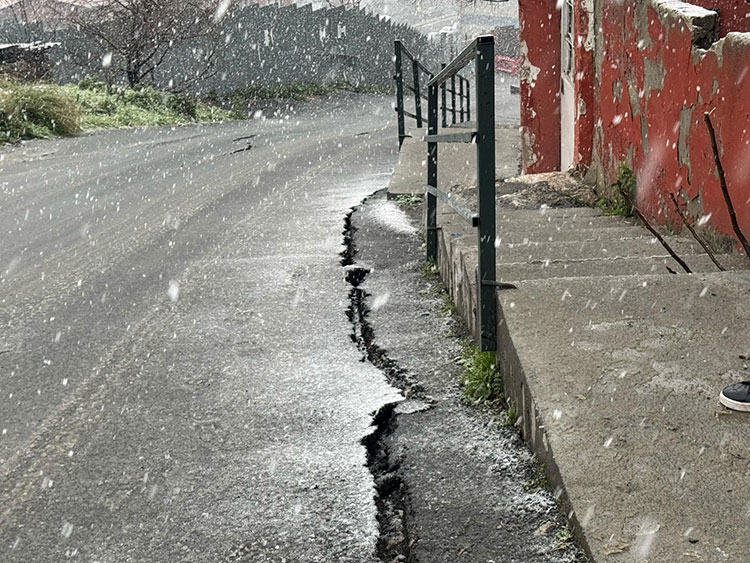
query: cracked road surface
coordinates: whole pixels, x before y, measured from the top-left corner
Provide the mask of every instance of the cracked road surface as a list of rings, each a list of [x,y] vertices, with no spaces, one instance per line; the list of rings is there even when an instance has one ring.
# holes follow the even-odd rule
[[[422,274],[424,250],[416,233],[423,207],[411,208],[408,213],[381,193],[369,198],[352,214],[354,265],[365,264],[373,270],[358,287],[357,312],[364,346],[377,365],[382,365],[393,384],[404,390],[408,399],[395,406],[374,436],[379,441],[370,448],[376,461],[372,464],[380,495],[378,500],[383,527],[379,544],[382,560],[433,563],[582,563],[586,561],[566,539],[565,519],[541,476],[541,470],[516,429],[501,425],[502,412],[496,408],[469,406],[463,400],[459,383],[463,369],[456,361],[462,354],[461,339],[467,334],[459,318],[446,310],[437,277]]]
[[[5,562],[113,562],[313,561],[370,562],[378,533],[372,481],[360,441],[370,430],[373,411],[400,398],[375,367],[364,361],[349,337],[347,286],[339,262],[344,214],[367,194],[384,187],[396,156],[390,99],[354,96],[312,103],[290,115],[252,121],[173,128],[118,131],[0,149],[0,558]]]

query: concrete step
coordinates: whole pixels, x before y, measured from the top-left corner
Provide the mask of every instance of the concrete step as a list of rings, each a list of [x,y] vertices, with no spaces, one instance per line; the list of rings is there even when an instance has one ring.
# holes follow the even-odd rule
[[[605,216],[600,209],[589,207],[561,208],[547,208],[530,210],[526,209],[510,210],[499,206],[496,210],[496,219],[498,223],[505,221],[512,221],[516,222],[521,221],[538,219],[540,221],[545,221],[566,219],[575,220],[579,218]],[[621,217],[613,216],[608,216],[616,219]]]
[[[516,284],[525,280],[584,277],[609,277],[614,276],[671,274],[670,270],[680,275],[685,274],[680,265],[670,257],[641,257],[607,258],[549,261],[517,262],[498,260],[496,272],[498,281]],[[694,273],[709,273],[719,271],[706,254],[691,254],[682,257]],[[719,255],[718,260],[729,271],[750,269],[750,262],[740,255]],[[478,252],[475,245],[468,244],[455,247],[455,252],[460,253],[468,268],[476,267]]]
[[[502,244],[527,244],[543,242],[558,242],[624,240],[650,238],[656,240],[637,226],[627,225],[623,226],[613,226],[605,228],[546,228],[542,227],[536,228],[524,228],[519,231],[509,228],[502,230],[498,228],[497,240]]]
[[[608,277],[615,276],[671,274],[670,270],[682,276],[684,272],[680,265],[670,257],[654,258],[641,258],[607,259],[535,263],[498,264],[497,269],[498,281],[518,284],[526,280],[587,277]],[[682,258],[694,273],[707,273],[718,272],[717,268],[706,255],[689,255]],[[726,270],[746,270],[749,264],[746,260],[736,256],[719,257]]]
[[[557,242],[530,242],[526,244],[501,243],[496,250],[498,264],[507,263],[534,263],[610,259],[648,258],[661,259],[670,255],[653,237],[643,236],[634,238]],[[675,252],[681,257],[692,255],[702,255],[705,253],[698,244],[691,240],[680,237],[664,237]],[[456,236],[451,232],[452,240],[457,244],[463,246],[476,246],[476,237]]]
[[[523,216],[515,218],[511,215],[505,214],[496,214],[496,223],[498,230],[514,230],[519,231],[528,229],[570,230],[592,228],[607,228],[629,226],[633,226],[639,229],[644,229],[635,219],[622,217],[597,214],[578,214],[571,216],[547,216],[537,215]]]
[[[564,483],[563,505],[574,514],[596,561],[635,561],[648,551],[648,561],[747,561],[747,496],[740,493],[750,488],[750,475],[747,470],[750,445],[746,414],[725,411],[716,400],[723,386],[747,378],[747,321],[750,317],[750,272],[731,272],[699,275],[640,276],[538,280],[526,282],[517,290],[499,292],[499,364],[504,375],[506,393],[520,416],[518,425],[552,477],[553,485]]]
[[[581,230],[624,228],[631,227],[642,233],[648,232],[632,218],[628,218],[588,213],[581,214],[549,216],[537,214],[524,214],[518,217],[507,214],[497,214],[496,219],[496,229],[498,234],[515,233],[528,233],[533,236],[549,233],[571,232]],[[470,227],[466,220],[447,205],[439,203],[438,208],[438,224],[445,229],[452,228],[456,233]]]
[[[579,208],[556,208],[544,210],[509,210],[505,208],[496,208],[496,223],[498,230],[509,229],[520,229],[532,227],[541,228],[574,229],[579,228],[606,228],[614,226],[624,226],[631,225],[641,227],[635,218],[604,214],[598,209],[586,207]],[[451,207],[439,200],[438,205],[438,215],[447,218],[455,212]],[[458,198],[458,202],[464,207],[476,212],[478,208],[476,202]]]

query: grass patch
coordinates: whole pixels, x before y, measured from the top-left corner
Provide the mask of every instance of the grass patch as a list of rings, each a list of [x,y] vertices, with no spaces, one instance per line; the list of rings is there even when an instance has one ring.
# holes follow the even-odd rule
[[[574,536],[573,532],[569,526],[563,526],[557,530],[555,535],[556,545],[556,549],[562,549],[566,548],[573,542]]]
[[[422,263],[421,270],[421,274],[428,279],[433,278],[438,278],[439,274],[439,268],[435,260],[431,258],[429,258]]]
[[[62,86],[63,91],[80,107],[82,129],[91,130],[142,126],[171,125],[202,121],[222,121],[236,117],[231,112],[194,99],[186,94],[165,92],[146,86],[131,88],[120,86],[111,86],[92,79],[84,79],[79,84]]]
[[[522,485],[527,492],[535,489],[549,489],[549,484],[547,480],[543,463],[535,462],[533,469],[533,475],[530,479],[523,481]]]
[[[453,302],[453,301],[449,299],[445,299],[441,308],[441,312],[445,315],[452,315],[457,314],[457,308]]]
[[[408,209],[412,209],[417,207],[421,205],[423,198],[421,195],[413,194],[398,194],[394,199],[394,200],[398,206]]]
[[[154,125],[169,125],[201,121],[217,121],[233,118],[233,113],[196,100],[184,94],[173,94],[146,87],[131,88],[107,85],[96,80],[86,79],[76,85],[70,84],[62,86],[44,83],[27,83],[0,79],[0,141],[13,142],[25,139],[57,137],[91,130]]]
[[[81,130],[81,113],[74,101],[58,86],[19,83],[11,81],[1,81],[0,86],[0,138],[4,141],[16,141],[21,139],[40,138],[74,134]]]
[[[630,205],[621,192],[628,193],[633,201],[636,191],[636,177],[634,173],[626,163],[621,163],[618,178],[612,185],[612,192],[608,195],[597,200],[596,205],[606,215],[611,215],[628,217],[633,213]]]
[[[495,355],[491,352],[483,352],[476,346],[472,345],[465,348],[463,356],[464,373],[461,378],[461,383],[464,387],[463,396],[465,401],[476,404],[496,404],[503,400],[503,386],[502,379],[495,365]]]
[[[518,414],[516,410],[514,405],[508,400],[507,408],[503,411],[502,416],[502,425],[507,427],[511,427],[515,426],[518,420]]]

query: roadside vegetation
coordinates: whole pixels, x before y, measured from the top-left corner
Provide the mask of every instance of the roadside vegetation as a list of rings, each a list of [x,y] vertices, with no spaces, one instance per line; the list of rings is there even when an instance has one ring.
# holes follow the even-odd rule
[[[470,345],[465,347],[462,359],[464,370],[461,380],[464,400],[474,404],[500,404],[504,398],[503,381],[495,365],[495,357],[493,352],[482,352],[477,345]]]
[[[81,112],[75,102],[58,87],[49,87],[33,84],[26,84],[3,80],[0,84],[0,129],[3,141],[15,141],[23,139],[75,134],[81,130]]]
[[[167,125],[193,122],[226,120],[233,117],[232,112],[195,100],[185,94],[171,94],[144,86],[135,87],[111,86],[88,78],[75,85],[70,84],[62,86],[44,83],[30,83],[5,79],[0,82],[0,139],[4,142],[14,142],[25,139],[42,138],[70,135],[91,130],[152,125]]]
[[[404,209],[409,210],[417,208],[421,206],[423,201],[423,196],[414,194],[400,194],[395,197],[395,201],[397,205]]]
[[[343,91],[363,93],[378,93],[379,88],[346,84],[324,84],[304,83],[270,86],[254,86],[221,96],[212,91],[202,101],[183,93],[170,93],[144,85],[129,86],[108,84],[92,78],[83,79],[78,84],[58,85],[40,82],[26,82],[9,78],[0,78],[0,142],[15,142],[27,139],[56,137],[103,129],[146,126],[160,126],[247,118],[258,105],[271,100],[304,100]]]
[[[627,217],[632,215],[632,207],[629,200],[635,196],[636,188],[636,176],[630,167],[625,163],[621,163],[617,179],[611,186],[612,190],[608,193],[597,200],[595,205],[606,215],[620,216]]]
[[[291,99],[296,100],[307,99],[312,97],[329,95],[337,92],[346,91],[361,93],[390,93],[390,88],[384,88],[379,86],[364,84],[356,84],[348,82],[322,83],[314,82],[295,82],[297,83],[266,85],[268,84],[256,84],[245,87],[222,97],[213,92],[209,92],[207,99],[219,103],[228,100],[246,101],[276,99]]]
[[[197,100],[186,94],[165,92],[148,86],[129,87],[118,85],[108,85],[94,79],[84,79],[76,85],[54,86],[46,86],[46,88],[59,89],[60,94],[72,100],[78,108],[80,113],[82,130],[90,130],[153,125],[168,125],[202,121],[219,121],[234,118],[231,112]]]

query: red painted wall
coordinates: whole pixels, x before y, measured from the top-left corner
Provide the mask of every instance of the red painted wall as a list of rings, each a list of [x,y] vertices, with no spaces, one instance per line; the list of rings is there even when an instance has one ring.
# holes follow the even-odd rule
[[[556,0],[519,0],[521,35],[521,121],[523,137],[523,168],[525,173],[536,173],[560,170],[560,43],[560,21],[561,13]],[[593,25],[593,0],[576,0],[574,11],[576,35],[575,52],[575,95],[577,117],[574,127],[574,165],[588,166],[591,161],[595,117],[594,80],[594,66],[593,62],[595,33]]]
[[[556,8],[556,0],[519,0],[519,12],[521,43],[520,65],[522,160],[524,173],[537,173],[558,170],[560,166],[560,101],[559,97],[560,77],[560,10]]]
[[[593,0],[577,0],[574,7],[576,41],[574,49],[575,65],[575,78],[576,122],[574,128],[574,166],[578,165],[584,169],[590,166],[593,141],[593,134],[597,110],[594,99],[594,44],[596,36],[593,19]]]
[[[596,98],[602,125],[594,148],[606,182],[615,180],[620,162],[627,161],[636,173],[638,183],[637,204],[646,216],[657,224],[680,223],[667,194],[683,194],[678,200],[691,202],[689,208],[695,217],[710,215],[710,224],[723,234],[733,235],[728,213],[722,197],[703,113],[711,110],[729,186],[741,226],[750,235],[750,86],[750,34],[733,33],[716,43],[709,52],[693,50],[690,31],[678,17],[662,12],[661,17],[648,2],[626,0],[622,3],[603,2],[601,46],[603,56]]]

